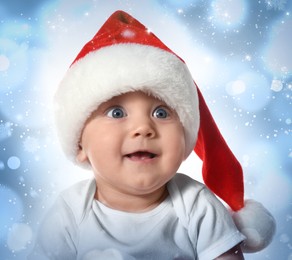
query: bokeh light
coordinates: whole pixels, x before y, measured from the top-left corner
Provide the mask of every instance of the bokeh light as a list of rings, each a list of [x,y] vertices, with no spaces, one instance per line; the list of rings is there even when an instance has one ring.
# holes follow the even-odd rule
[[[19,158],[15,156],[12,156],[8,159],[7,164],[10,169],[15,170],[19,168],[21,163]]]

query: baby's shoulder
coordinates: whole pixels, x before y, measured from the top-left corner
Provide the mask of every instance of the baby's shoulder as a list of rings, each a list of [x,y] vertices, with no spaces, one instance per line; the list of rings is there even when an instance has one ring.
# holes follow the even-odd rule
[[[205,205],[212,204],[214,200],[218,200],[213,193],[209,191],[209,190],[204,184],[197,181],[187,175],[177,173],[174,178],[170,181],[168,185],[168,189],[172,199],[174,202],[183,203],[185,208],[188,213],[196,208],[196,205]]]
[[[84,197],[83,198],[88,196],[90,192],[95,192],[96,187],[94,179],[90,178],[90,179],[83,180],[76,183],[62,191],[61,190],[60,196],[64,198],[67,201],[73,200],[78,197],[80,200],[80,197]]]
[[[177,173],[171,181],[171,185],[173,185],[183,194],[187,194],[189,193],[193,195],[194,196],[196,196],[204,190],[206,189],[206,186],[203,184],[187,175],[179,173]]]
[[[62,191],[57,199],[56,203],[57,207],[60,207],[74,215],[77,222],[79,222],[83,219],[84,215],[91,207],[95,192],[96,186],[94,179],[86,179],[88,180],[83,180],[74,184],[68,188]]]

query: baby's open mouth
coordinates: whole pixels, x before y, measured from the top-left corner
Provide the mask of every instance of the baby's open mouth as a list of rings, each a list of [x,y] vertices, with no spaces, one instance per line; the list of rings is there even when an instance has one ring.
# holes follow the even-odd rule
[[[131,159],[134,160],[139,160],[154,159],[157,155],[153,153],[146,151],[136,151],[138,152],[131,153],[126,155],[126,157]]]

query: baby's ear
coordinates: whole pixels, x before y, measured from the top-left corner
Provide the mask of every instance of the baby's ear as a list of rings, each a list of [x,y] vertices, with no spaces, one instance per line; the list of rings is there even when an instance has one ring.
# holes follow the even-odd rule
[[[89,160],[88,159],[88,158],[86,153],[80,144],[79,143],[79,148],[77,154],[76,159],[79,163],[83,163]]]

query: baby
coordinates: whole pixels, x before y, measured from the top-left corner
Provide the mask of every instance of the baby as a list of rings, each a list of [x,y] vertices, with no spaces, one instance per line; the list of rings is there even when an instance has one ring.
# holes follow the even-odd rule
[[[243,259],[242,249],[247,252],[257,251],[267,246],[271,240],[275,229],[274,218],[257,202],[243,200],[243,179],[241,167],[222,137],[205,103],[184,62],[143,25],[125,12],[116,11],[105,23],[90,42],[85,45],[71,66],[60,85],[55,97],[56,105],[56,121],[62,147],[67,156],[81,166],[92,170],[94,178],[76,184],[61,194],[44,220],[34,247],[29,259],[214,259]],[[185,175],[176,173],[179,167],[193,150],[203,159],[203,174],[206,186]],[[234,220],[215,194],[225,201],[232,208]],[[257,215],[252,221],[246,220],[250,211]],[[254,238],[246,230],[261,230]],[[257,219],[256,224],[249,224]]]

